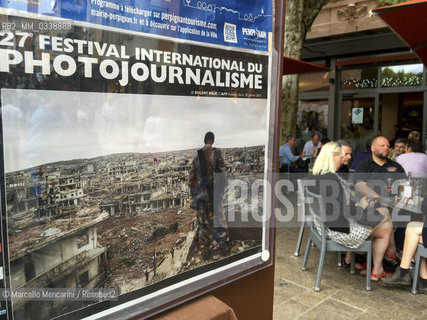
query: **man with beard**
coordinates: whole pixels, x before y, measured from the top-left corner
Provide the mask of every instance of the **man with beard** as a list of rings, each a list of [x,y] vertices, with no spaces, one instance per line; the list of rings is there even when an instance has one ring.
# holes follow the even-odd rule
[[[380,198],[380,195],[387,195],[387,192],[384,187],[392,181],[399,179],[405,179],[406,176],[403,168],[396,162],[387,158],[390,151],[390,145],[388,139],[382,136],[378,136],[372,140],[371,151],[372,151],[372,155],[358,164],[355,170],[356,174],[355,185],[357,191],[358,191],[372,200]],[[394,241],[394,237],[390,237],[390,242],[385,255],[385,260],[392,265],[397,267],[399,262],[396,253],[396,246]],[[382,219],[383,217],[368,216],[370,217],[365,217],[368,223],[371,222],[375,223],[376,219]],[[375,202],[377,201],[371,201],[373,207],[381,205]]]
[[[387,157],[390,151],[390,145],[388,139],[382,136],[378,136],[372,140],[371,149],[372,155],[358,164],[355,170],[358,177],[366,175],[371,180],[381,180],[386,182],[388,178],[392,178],[393,180],[400,179],[405,179],[405,172],[401,165]],[[357,181],[356,186],[357,190],[371,199],[379,198],[381,194],[387,194],[384,190],[380,190],[369,187],[365,179],[361,181]]]

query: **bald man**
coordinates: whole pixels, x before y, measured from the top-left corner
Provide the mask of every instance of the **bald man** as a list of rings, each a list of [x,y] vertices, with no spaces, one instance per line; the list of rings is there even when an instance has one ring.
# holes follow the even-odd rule
[[[393,181],[397,179],[405,179],[406,177],[404,170],[400,164],[388,158],[388,155],[390,151],[390,145],[388,139],[382,136],[378,136],[372,140],[371,150],[372,156],[360,162],[355,169],[356,175],[355,188],[370,199],[380,198],[380,194],[386,195],[387,193],[385,189],[387,179],[391,178]],[[390,241],[385,256],[385,258],[391,265],[396,267],[399,263],[396,254],[396,246],[394,236],[390,236]],[[384,212],[385,208],[384,207],[377,209],[382,215],[389,219],[390,219],[389,212]],[[378,216],[370,216],[369,220],[374,223],[378,222],[377,219],[382,221],[383,217],[376,215]],[[376,184],[374,189],[372,183]],[[382,180],[384,184],[380,184]]]
[[[386,182],[387,178],[392,177],[393,180],[400,179],[405,179],[406,175],[402,166],[396,162],[387,158],[390,151],[390,145],[388,139],[382,136],[378,136],[372,140],[371,149],[372,155],[358,164],[355,170],[357,174],[356,176],[362,176],[369,177],[370,180],[381,180]],[[366,181],[357,181],[356,186],[357,190],[361,192],[369,198],[378,198],[380,197],[379,193],[368,187]]]

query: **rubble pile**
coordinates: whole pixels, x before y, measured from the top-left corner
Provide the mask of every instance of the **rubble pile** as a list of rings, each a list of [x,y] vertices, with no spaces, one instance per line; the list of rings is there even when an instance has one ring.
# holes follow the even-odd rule
[[[178,215],[176,210],[169,210],[160,214],[151,214],[137,215],[130,218],[119,218],[111,217],[102,223],[98,229],[98,242],[102,245],[107,247],[108,257],[108,268],[109,278],[104,287],[119,287],[123,293],[129,282],[134,282],[133,290],[146,286],[153,281],[154,260],[156,260],[156,268],[163,259],[171,254],[171,249],[176,247],[185,240],[187,233],[191,231],[195,212],[189,209],[184,209],[182,213]],[[150,274],[149,281],[145,282],[145,271]],[[152,236],[156,233],[156,237]]]

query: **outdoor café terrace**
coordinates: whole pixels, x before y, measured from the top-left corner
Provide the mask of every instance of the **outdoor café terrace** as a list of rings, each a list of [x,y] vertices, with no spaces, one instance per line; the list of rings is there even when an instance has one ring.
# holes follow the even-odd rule
[[[274,297],[274,320],[289,319],[320,319],[326,317],[330,319],[397,319],[425,319],[427,315],[427,296],[420,293],[413,295],[410,287],[392,286],[387,286],[380,281],[376,282],[371,281],[371,291],[365,289],[366,277],[359,274],[350,274],[350,268],[343,266],[339,267],[337,263],[337,252],[326,252],[321,280],[321,287],[319,292],[315,292],[315,283],[318,269],[320,250],[315,247],[311,248],[306,271],[301,271],[309,231],[306,226],[299,255],[295,257],[296,245],[300,229],[298,222],[292,221],[285,226],[278,224],[276,231],[275,264]],[[297,203],[297,192],[288,195],[293,204]]]

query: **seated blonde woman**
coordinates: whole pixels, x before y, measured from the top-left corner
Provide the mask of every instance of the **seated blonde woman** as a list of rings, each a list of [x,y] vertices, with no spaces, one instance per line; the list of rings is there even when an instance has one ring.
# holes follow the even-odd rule
[[[382,264],[383,258],[389,244],[389,241],[393,231],[393,226],[387,209],[375,206],[373,202],[364,197],[355,205],[350,205],[348,188],[348,183],[335,173],[341,167],[344,157],[344,152],[339,144],[335,142],[329,142],[323,146],[313,166],[313,178],[316,179],[316,186],[308,188],[312,192],[320,195],[325,199],[326,211],[327,215],[325,224],[327,231],[327,236],[336,242],[350,248],[357,248],[361,246],[370,235],[373,239],[372,247],[373,255],[373,268],[371,274],[371,280],[377,281],[385,277],[390,277],[390,274],[385,272]],[[382,218],[376,225],[364,225],[356,222],[357,216],[368,214],[369,210],[378,212]]]

